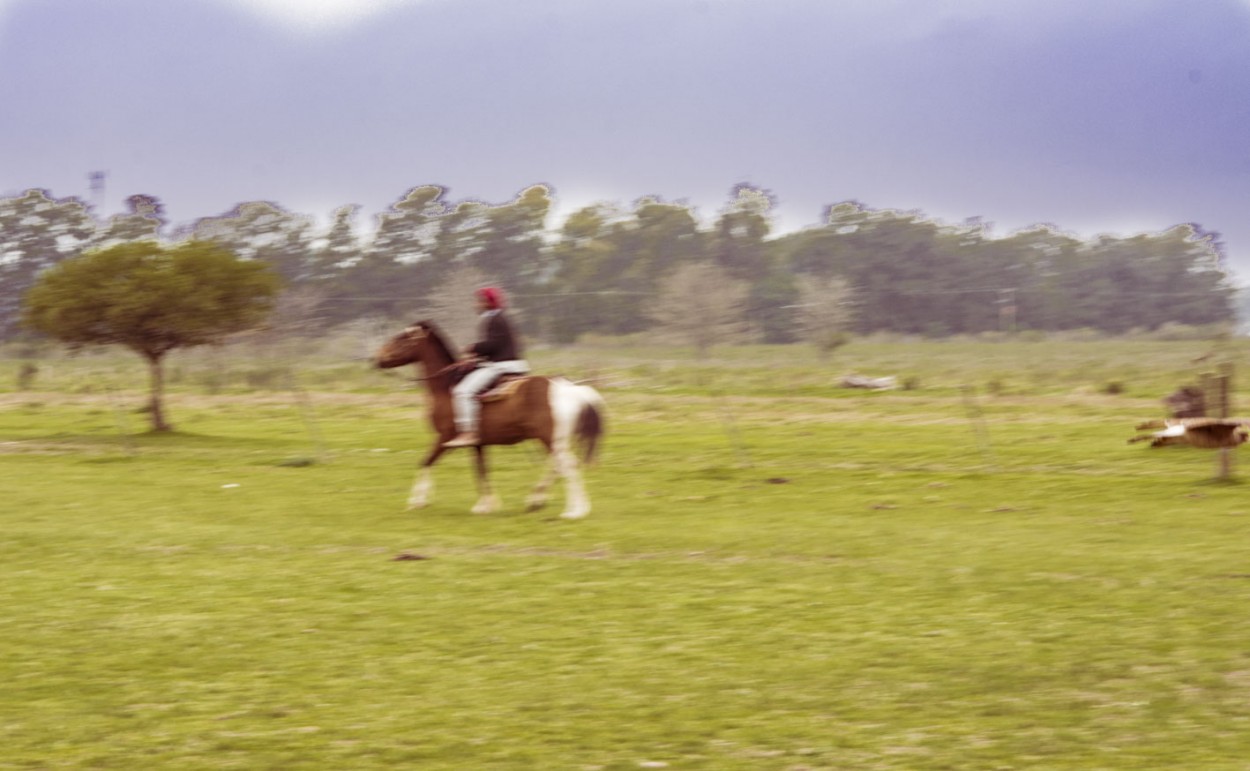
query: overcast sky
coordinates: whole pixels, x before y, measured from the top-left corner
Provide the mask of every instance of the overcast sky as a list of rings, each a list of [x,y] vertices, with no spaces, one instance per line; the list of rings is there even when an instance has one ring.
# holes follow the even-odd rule
[[[774,191],[783,230],[818,224],[825,206],[852,198],[876,208],[918,209],[947,223],[982,216],[1001,234],[1041,221],[1078,234],[1151,232],[1189,221],[1222,233],[1239,278],[1250,279],[1250,0],[176,0],[0,0],[0,196],[35,187],[88,198],[88,171],[109,171],[104,213],[119,211],[123,197],[140,192],[159,196],[175,223],[224,212],[240,201],[265,200],[324,218],[340,204],[357,203],[375,215],[416,184],[449,186],[451,198],[503,202],[533,182],[552,185],[562,212],[601,199],[625,204],[647,194],[690,203],[707,222],[716,215],[736,182],[750,182]]]

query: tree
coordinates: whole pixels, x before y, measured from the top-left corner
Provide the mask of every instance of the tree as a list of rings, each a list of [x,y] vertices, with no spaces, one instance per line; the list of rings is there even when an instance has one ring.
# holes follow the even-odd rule
[[[849,341],[849,331],[853,318],[850,283],[840,277],[824,277],[807,275],[801,278],[798,287],[800,302],[798,317],[800,332],[805,339],[816,347],[823,359],[839,347]]]
[[[1094,316],[1086,312],[1085,307],[1098,304],[1089,302],[1085,284],[1090,277],[1082,273],[1084,244],[1074,236],[1061,232],[1052,225],[1037,223],[1007,236],[984,244],[987,251],[987,260],[1016,269],[1012,280],[1002,279],[998,286],[1014,295],[1017,317],[1023,326],[1031,329],[1054,330],[1095,325]]]
[[[164,206],[157,197],[144,194],[130,195],[125,201],[126,213],[112,216],[103,230],[96,239],[94,246],[105,247],[121,242],[156,239],[167,222],[164,216]]]
[[[652,195],[636,201],[632,213],[608,204],[595,204],[572,213],[563,224],[558,240],[548,251],[552,274],[545,288],[564,297],[535,309],[542,314],[548,336],[557,342],[572,342],[580,333],[591,331],[624,334],[641,331],[652,323],[640,299],[655,292],[662,276],[678,265],[700,261],[703,243],[696,219],[687,205],[664,203]]]
[[[560,296],[540,307],[544,330],[548,338],[557,343],[572,343],[584,332],[602,329],[619,330],[621,317],[629,315],[621,306],[621,295],[598,294],[606,283],[616,284],[610,272],[620,250],[611,236],[622,213],[604,204],[595,204],[575,211],[567,217],[560,231],[558,241],[549,249],[554,271],[547,289]],[[630,307],[636,314],[640,305],[635,297],[630,297]]]
[[[771,229],[771,212],[775,205],[773,197],[769,191],[744,183],[736,186],[730,191],[733,197],[715,224],[712,240],[712,256],[719,265],[729,271],[734,278],[747,281],[754,281],[768,274],[770,266],[768,249],[765,243]]]
[[[410,264],[428,259],[440,232],[443,218],[450,212],[450,206],[443,199],[447,192],[445,188],[435,185],[425,185],[410,189],[403,198],[378,217],[378,228],[372,244],[372,251],[393,263]]]
[[[306,215],[293,213],[272,202],[255,201],[240,204],[224,215],[202,218],[193,223],[186,235],[195,240],[212,240],[241,258],[266,262],[288,283],[294,284],[310,280],[318,273],[318,255],[312,244],[312,219]]]
[[[784,344],[796,342],[794,306],[799,300],[799,290],[794,276],[790,272],[773,268],[769,273],[751,283],[747,299],[746,317],[755,341],[771,344]]]
[[[316,270],[313,277],[316,280],[327,280],[335,278],[347,267],[359,260],[361,251],[354,224],[355,218],[360,209],[359,205],[351,204],[338,207],[333,213],[331,225],[320,246],[315,264]]]
[[[474,340],[479,324],[479,315],[473,294],[477,289],[498,283],[473,266],[459,266],[445,275],[437,293],[433,294],[420,306],[419,317],[433,320],[455,345],[462,346]]]
[[[453,218],[449,204],[442,199],[447,190],[437,185],[426,185],[412,189],[377,218],[377,231],[367,248],[356,250],[356,256],[343,265],[336,283],[351,299],[349,308],[353,317],[368,315],[391,317],[404,313],[413,303],[422,301],[436,285],[444,261],[438,250]]]
[[[680,266],[666,281],[664,289],[652,309],[652,316],[662,330],[695,347],[700,358],[705,356],[712,345],[718,343],[737,342],[742,336],[744,328],[742,315],[748,293],[747,284],[730,276],[724,269],[713,263],[702,262]]]
[[[496,277],[515,292],[522,292],[539,282],[544,273],[543,250],[545,229],[544,224],[552,203],[551,191],[546,185],[535,185],[522,190],[512,202],[486,208],[481,226],[471,231],[474,238],[465,255],[471,255],[471,264],[488,274]]]
[[[85,247],[95,230],[95,224],[85,204],[77,198],[54,199],[44,190],[32,189],[19,196],[0,200],[0,340],[16,332],[20,314],[21,298],[41,273],[61,261],[77,254]]]
[[[732,199],[718,218],[710,235],[710,253],[714,260],[734,278],[749,283],[745,314],[754,338],[767,343],[788,343],[794,340],[793,318],[789,308],[798,298],[792,274],[775,256],[779,250],[768,242],[775,199],[769,191],[743,182],[731,190]]]
[[[163,409],[163,360],[171,350],[220,342],[225,336],[257,326],[270,312],[280,281],[270,268],[259,262],[242,260],[216,243],[191,241],[167,248],[151,240],[121,244],[67,260],[46,271],[27,295],[23,321],[32,328],[74,346],[119,344],[141,355],[148,363],[151,387],[149,409],[153,431],[170,431]]]
[[[1222,249],[1217,234],[1205,232],[1196,225],[1188,224],[1174,227],[1162,233],[1121,238],[1101,236],[1087,250],[1092,275],[1083,282],[1108,287],[1099,298],[1101,312],[1098,326],[1116,332],[1139,328],[1153,329],[1167,322],[1195,325],[1231,322],[1233,318],[1231,304],[1232,288],[1223,269]]]
[[[330,324],[339,323],[362,316],[362,302],[353,293],[356,276],[353,271],[362,259],[363,251],[356,233],[354,221],[360,207],[353,204],[341,206],[334,210],[330,227],[323,236],[315,240],[316,247],[310,267],[307,283],[318,290],[323,296],[323,318]]]
[[[989,225],[974,217],[957,226],[941,225],[917,213],[870,209],[849,200],[828,208],[826,225],[776,239],[775,245],[788,269],[801,275],[845,277],[855,289],[856,327],[863,331],[886,330],[914,334],[978,333],[989,330],[1094,328],[1113,333],[1155,328],[1168,322],[1192,325],[1227,323],[1232,320],[1230,280],[1224,269],[1223,251],[1218,235],[1193,224],[1178,225],[1162,233],[1080,240],[1049,225],[1036,225],[1002,238],[990,237]]]
[[[703,261],[705,242],[693,212],[686,205],[662,202],[658,197],[648,196],[635,202],[632,217],[616,223],[608,240],[615,245],[613,259],[609,261],[596,284],[585,289],[614,290],[623,293],[610,298],[616,307],[616,324],[605,328],[609,332],[624,333],[640,331],[648,325],[640,297],[654,293],[664,275],[671,273],[675,267]],[[596,307],[603,308],[596,299]]]

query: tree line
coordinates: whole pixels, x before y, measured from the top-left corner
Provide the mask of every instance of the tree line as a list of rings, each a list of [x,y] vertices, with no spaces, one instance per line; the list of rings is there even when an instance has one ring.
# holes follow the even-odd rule
[[[430,184],[412,188],[367,226],[357,205],[336,209],[327,227],[272,202],[246,202],[228,212],[179,225],[168,223],[158,197],[139,194],[126,199],[125,211],[102,220],[80,198],[56,198],[40,189],[0,199],[0,340],[18,336],[22,300],[44,270],[86,251],[147,239],[171,243],[212,241],[246,260],[263,262],[281,277],[291,326],[308,331],[365,317],[403,318],[449,307],[449,289],[477,281],[498,283],[512,295],[529,334],[562,344],[586,333],[626,334],[658,329],[685,330],[697,345],[730,339],[784,344],[834,330],[861,334],[881,331],[936,336],[994,331],[1093,329],[1112,334],[1173,324],[1202,325],[1234,321],[1233,290],[1217,235],[1189,223],[1158,233],[1082,238],[1042,224],[997,238],[976,218],[959,224],[937,222],[917,212],[870,208],[852,201],[831,205],[819,223],[794,233],[773,233],[774,197],[761,187],[734,186],[723,208],[705,225],[690,206],[647,196],[629,205],[600,203],[573,212],[557,228],[548,228],[553,192],[544,185],[530,186],[504,204],[450,200],[446,188]]]

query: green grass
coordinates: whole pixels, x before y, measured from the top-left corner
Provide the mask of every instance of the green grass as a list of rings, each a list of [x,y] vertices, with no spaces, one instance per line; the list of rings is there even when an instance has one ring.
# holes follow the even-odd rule
[[[1074,352],[1044,343],[1023,353],[1003,344],[898,344],[832,363],[803,362],[798,349],[726,350],[707,363],[619,349],[546,352],[542,366],[605,379],[610,431],[602,463],[586,474],[595,510],[578,523],[520,509],[540,469],[535,451],[513,447],[492,453],[503,513],[475,517],[467,456],[454,453],[438,465],[435,503],[423,512],[402,511],[413,470],[428,442],[419,396],[394,379],[344,368],[308,396],[318,435],[311,434],[295,393],[230,386],[213,396],[188,376],[170,395],[175,435],[141,434],[138,392],[117,358],[58,359],[38,392],[0,394],[0,490],[6,531],[0,541],[0,768],[229,768],[632,769],[660,763],[674,769],[1244,768],[1250,749],[1249,502],[1245,484],[1212,484],[1212,454],[1124,445],[1134,421],[1159,414],[1157,397],[1193,374],[1186,349],[1172,345],[1091,344]],[[869,395],[826,387],[852,361],[867,374],[914,374],[930,384],[916,391]],[[958,386],[1001,376],[1017,384],[990,398],[980,389],[990,446],[977,445]],[[1140,368],[1125,396],[1098,394],[1119,361]],[[92,370],[116,373],[117,391],[102,388]],[[404,551],[429,559],[395,562]]]

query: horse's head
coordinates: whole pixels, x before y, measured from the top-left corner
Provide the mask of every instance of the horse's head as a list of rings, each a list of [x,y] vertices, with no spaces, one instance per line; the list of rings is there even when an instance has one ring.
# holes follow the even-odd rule
[[[388,340],[381,348],[375,357],[375,365],[379,368],[392,368],[416,362],[422,360],[425,345],[428,338],[426,329],[420,324],[414,324]]]

